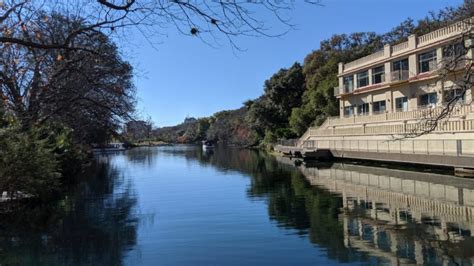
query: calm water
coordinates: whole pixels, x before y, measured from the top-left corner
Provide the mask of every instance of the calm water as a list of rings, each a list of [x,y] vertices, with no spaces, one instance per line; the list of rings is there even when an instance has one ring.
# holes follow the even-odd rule
[[[379,168],[349,164],[316,165],[296,168],[284,161],[259,152],[218,147],[213,153],[203,153],[199,147],[181,146],[136,149],[121,153],[98,156],[96,165],[92,173],[84,175],[84,181],[64,199],[48,206],[25,207],[20,213],[2,214],[0,218],[0,265],[7,265],[200,265],[270,265],[390,264],[418,264],[471,265],[474,260],[474,220],[474,181],[438,174]]]

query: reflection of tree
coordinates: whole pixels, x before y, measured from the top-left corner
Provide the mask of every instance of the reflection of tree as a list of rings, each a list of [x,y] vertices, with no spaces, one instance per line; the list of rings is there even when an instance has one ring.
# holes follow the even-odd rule
[[[208,156],[199,149],[185,149],[178,152],[190,160],[197,160],[204,165],[210,164],[222,171],[239,171],[251,176],[251,183],[247,192],[249,197],[256,200],[265,200],[268,204],[269,216],[280,227],[288,229],[296,229],[299,235],[309,235],[311,242],[327,249],[328,256],[341,262],[362,261],[367,261],[367,255],[345,247],[343,242],[344,238],[343,226],[338,217],[341,213],[342,199],[326,190],[310,185],[301,172],[290,166],[279,163],[274,157],[263,152],[236,148],[216,147],[214,155]]]
[[[5,213],[0,215],[0,264],[4,265],[17,264],[71,265],[76,264],[115,265],[121,264],[124,254],[136,241],[137,218],[134,213],[136,199],[130,183],[123,178],[116,169],[103,162],[97,164],[96,171],[97,175],[82,184],[67,197],[54,205],[24,206],[15,213]]]
[[[153,160],[158,151],[159,150],[153,147],[139,147],[141,148],[136,148],[129,150],[125,153],[127,160],[135,164],[145,164],[148,166],[152,165],[154,161]]]

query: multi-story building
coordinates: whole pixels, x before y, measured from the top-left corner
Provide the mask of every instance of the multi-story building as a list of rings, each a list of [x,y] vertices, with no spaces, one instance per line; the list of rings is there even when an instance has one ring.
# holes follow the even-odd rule
[[[335,88],[335,94],[340,103],[340,117],[359,116],[412,111],[435,106],[441,106],[453,96],[460,93],[460,89],[453,88],[453,79],[460,78],[453,75],[441,78],[439,72],[445,69],[445,64],[456,61],[459,70],[464,70],[468,58],[472,58],[472,40],[462,35],[467,33],[471,25],[466,21],[462,21],[422,36],[411,35],[407,41],[393,46],[387,45],[380,51],[346,64],[339,63],[339,86]],[[467,103],[471,102],[471,91],[469,90],[461,100]]]
[[[467,83],[466,77],[474,70],[468,66],[472,65],[474,50],[474,17],[445,27],[421,36],[411,35],[406,42],[393,45],[386,45],[384,49],[351,62],[339,64],[339,85],[334,91],[340,105],[340,116],[330,117],[319,127],[312,127],[300,138],[295,147],[276,147],[285,153],[300,153],[304,156],[314,156],[320,150],[330,151],[336,157],[404,162],[453,166],[459,168],[474,168],[474,106],[471,86],[457,86],[460,84],[472,84],[473,78]],[[448,111],[448,115],[440,115]],[[446,109],[448,101],[450,108]]]

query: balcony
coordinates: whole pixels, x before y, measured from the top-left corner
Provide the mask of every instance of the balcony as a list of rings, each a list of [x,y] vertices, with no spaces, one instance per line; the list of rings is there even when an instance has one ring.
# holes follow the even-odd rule
[[[353,86],[349,86],[345,84],[344,83],[343,88],[338,87],[334,87],[334,96],[337,96],[343,94],[352,93],[353,91]]]
[[[397,70],[390,73],[391,77],[391,82],[396,82],[408,80],[409,76],[409,71],[407,70]]]
[[[414,38],[414,45],[410,46],[408,41],[397,44],[392,46],[388,46],[388,49],[381,50],[350,62],[343,64],[342,71],[339,75],[343,75],[356,69],[364,67],[368,67],[376,63],[379,64],[385,61],[389,61],[391,57],[396,56],[410,52],[422,47],[428,47],[457,36],[461,36],[461,34],[467,33],[472,29],[472,25],[474,22],[474,17],[452,24],[421,36],[414,35],[409,37]]]

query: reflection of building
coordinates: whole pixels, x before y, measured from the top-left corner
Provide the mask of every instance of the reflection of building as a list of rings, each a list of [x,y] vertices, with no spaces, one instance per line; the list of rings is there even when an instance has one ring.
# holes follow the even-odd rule
[[[314,156],[315,151],[328,150],[336,157],[352,158],[370,160],[394,161],[438,165],[446,165],[462,168],[471,168],[474,163],[474,107],[470,88],[464,93],[459,85],[466,81],[462,77],[473,58],[472,37],[474,19],[464,20],[421,36],[411,35],[407,41],[396,45],[386,45],[383,50],[345,64],[339,63],[339,85],[335,90],[335,96],[339,99],[340,115],[336,117],[330,117],[319,127],[310,128],[299,140],[295,147],[276,147],[283,153],[301,154],[309,157]],[[456,100],[450,116],[438,122],[438,126],[431,132],[432,121],[437,120],[452,98]],[[412,139],[404,139],[403,136],[424,132],[426,129],[431,133]],[[452,71],[446,71],[446,64],[456,62]]]
[[[303,172],[312,185],[319,186],[342,195],[345,212],[342,217],[344,228],[345,243],[347,247],[351,247],[378,257],[388,258],[395,264],[414,263],[420,264],[427,263],[441,264],[449,262],[474,264],[474,253],[471,246],[465,241],[472,241],[471,235],[474,230],[474,180],[461,180],[451,176],[374,168],[372,167],[337,164],[328,169],[318,168],[301,168]],[[457,258],[448,258],[445,248],[439,248],[444,245],[462,255]]]

